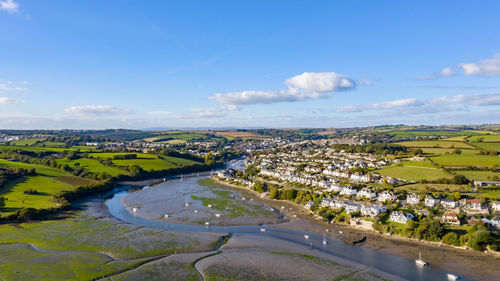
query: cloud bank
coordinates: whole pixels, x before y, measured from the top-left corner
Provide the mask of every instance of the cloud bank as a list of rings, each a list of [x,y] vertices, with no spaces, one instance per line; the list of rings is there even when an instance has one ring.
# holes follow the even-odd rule
[[[337,112],[345,113],[346,112],[359,112],[371,110],[406,109],[414,113],[430,113],[460,109],[456,107],[449,107],[458,105],[463,106],[471,105],[478,106],[493,106],[500,105],[500,94],[478,94],[476,95],[459,95],[448,97],[444,97],[433,99],[426,99],[428,100],[412,98],[389,101],[380,103],[352,106],[346,106],[337,108]],[[419,109],[418,111],[414,109]]]
[[[118,108],[113,106],[103,105],[88,105],[86,106],[73,106],[66,109],[65,108],[65,113],[66,113],[78,116],[90,116],[88,117],[94,116],[115,115],[119,115],[124,114],[129,112],[127,110]]]
[[[0,1],[0,10],[3,10],[9,13],[10,14],[16,13],[18,11],[19,5],[13,0],[3,0],[5,1]]]
[[[465,75],[469,75],[492,76],[500,76],[500,53],[496,53],[490,58],[486,59],[473,63],[464,63],[460,65]]]
[[[11,104],[24,103],[25,101],[26,100],[21,100],[13,99],[5,97],[0,97],[0,105],[6,105]]]
[[[340,74],[333,72],[316,73],[308,72],[286,79],[284,83],[289,86],[288,90],[248,91],[233,92],[227,93],[217,93],[208,98],[219,102],[225,109],[234,110],[239,109],[241,106],[259,104],[268,104],[282,102],[294,102],[307,100],[322,99],[331,97],[333,92],[345,91],[357,88],[354,80],[345,75]]]

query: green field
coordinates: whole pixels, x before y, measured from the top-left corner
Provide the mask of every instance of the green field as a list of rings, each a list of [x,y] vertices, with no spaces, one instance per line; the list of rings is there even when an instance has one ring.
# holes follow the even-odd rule
[[[20,146],[28,146],[32,145],[37,142],[39,141],[43,141],[45,139],[41,138],[34,138],[30,139],[24,139],[16,141],[11,141],[10,143],[11,145]]]
[[[103,164],[97,161],[97,160],[85,158],[80,158],[82,159],[72,160],[71,161],[64,159],[57,159],[56,162],[63,165],[66,164],[71,167],[73,168],[75,167],[75,163],[79,163],[80,167],[85,170],[92,173],[98,173],[103,172],[108,174],[112,176],[116,176],[124,174],[128,174],[128,172],[114,167],[110,167]]]
[[[466,139],[469,137],[466,135],[462,135],[464,136],[449,137],[451,138],[442,139],[445,141],[457,141],[461,142],[466,141]]]
[[[484,142],[500,142],[500,134],[496,134],[498,135],[481,135],[473,136],[468,139],[471,141],[479,141],[481,138],[483,141]]]
[[[475,148],[467,144],[462,142],[452,141],[408,141],[406,142],[400,142],[396,143],[407,147],[418,147],[422,148],[426,147],[431,148],[446,148],[475,149]]]
[[[434,162],[440,165],[445,166],[470,166],[487,167],[491,167],[495,165],[500,165],[500,156],[478,155],[442,155],[440,156],[436,156],[430,157]]]
[[[15,146],[10,146],[0,145],[0,149],[4,148],[5,149],[20,149],[31,152],[36,152],[34,153],[40,152],[44,152],[48,151],[53,152],[58,152],[71,151],[76,149],[69,148],[51,147],[35,147]]]
[[[44,176],[55,177],[66,176],[71,175],[67,173],[58,169],[39,165],[34,164],[30,164],[19,162],[9,161],[2,159],[0,159],[0,167],[19,168],[28,169],[32,169],[33,167],[36,171],[36,173]]]
[[[452,178],[453,175],[447,173],[441,169],[437,168],[426,167],[410,166],[405,166],[401,165],[399,166],[389,166],[379,170],[374,171],[381,175],[386,176],[405,179],[411,181],[417,181],[425,179],[428,180],[436,180],[442,178]]]
[[[165,160],[176,165],[185,165],[185,166],[189,165],[202,164],[199,162],[188,159],[175,157],[167,156],[161,156],[161,159]]]
[[[402,167],[403,166],[414,167],[422,167],[437,168],[428,160],[424,161],[407,161],[401,162]]]
[[[467,177],[468,179],[473,180],[482,180],[487,181],[494,180],[498,180],[500,179],[495,179],[495,176],[499,178],[500,178],[500,172],[484,171],[455,171],[456,174],[463,175]]]
[[[473,191],[466,185],[444,184],[427,184],[415,183],[417,184],[412,184],[404,185],[396,187],[396,189],[401,190],[406,190],[407,192],[411,192],[419,194],[427,194],[434,191],[441,192],[453,192],[457,191],[461,192],[468,191]]]
[[[161,170],[173,168],[177,167],[176,165],[166,161],[159,159],[129,159],[125,160],[113,160],[113,164],[117,166],[124,167],[136,165],[140,166],[143,169],[147,171],[156,170]]]
[[[103,152],[101,153],[96,152],[92,153],[88,153],[89,158],[90,157],[97,158],[107,158],[114,159],[112,158],[116,155],[128,155],[133,154],[137,155],[137,158],[149,158],[153,159],[157,158],[157,156],[152,154],[140,153],[113,153]]]
[[[456,149],[438,148],[422,148],[422,151],[427,154],[447,154],[445,153],[451,154]],[[467,149],[460,149],[462,155],[476,155],[480,152],[479,150]]]
[[[41,176],[29,176],[8,182],[0,191],[0,195],[5,197],[9,200],[7,200],[4,208],[2,208],[2,212],[7,213],[13,212],[24,207],[25,208],[30,208],[28,207],[39,209],[43,208],[56,207],[55,203],[51,201],[53,195],[63,190],[71,190],[75,187],[66,183],[64,183],[53,178]],[[29,189],[34,189],[38,191],[38,194],[24,194],[23,192]]]
[[[495,151],[500,152],[500,143],[496,143],[490,142],[492,143],[482,142],[473,142],[472,144],[484,150],[491,151]]]

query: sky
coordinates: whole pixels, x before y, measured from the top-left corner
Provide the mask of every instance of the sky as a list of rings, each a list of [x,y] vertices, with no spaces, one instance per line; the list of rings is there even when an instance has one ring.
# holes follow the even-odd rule
[[[500,123],[500,1],[313,1],[238,1],[136,1],[0,0],[0,129],[208,128],[244,128],[347,127],[392,124],[428,125]]]

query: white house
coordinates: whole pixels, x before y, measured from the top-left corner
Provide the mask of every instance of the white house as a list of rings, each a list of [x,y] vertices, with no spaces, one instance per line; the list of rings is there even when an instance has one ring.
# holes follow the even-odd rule
[[[394,212],[391,212],[389,220],[391,221],[400,223],[405,224],[410,220],[413,220],[414,216],[411,214],[396,211],[392,211]]]
[[[442,199],[441,201],[441,205],[442,207],[452,209],[457,207],[458,206],[458,202],[453,200],[447,199]]]
[[[406,203],[411,205],[415,205],[419,203],[420,199],[419,196],[413,193],[411,194],[409,194],[406,199]]]
[[[432,197],[433,196],[426,196],[425,201],[425,206],[430,208],[434,207],[437,203],[439,203],[440,200]]]
[[[367,188],[363,188],[360,192],[357,193],[357,197],[362,198],[372,199],[376,198],[377,195],[376,192],[373,191]]]
[[[496,212],[500,212],[500,201],[499,201],[492,203],[492,209]]]
[[[360,210],[361,208],[362,207],[358,204],[352,203],[345,203],[344,209],[345,207],[345,212],[348,214],[356,212]]]
[[[310,200],[305,204],[305,206],[308,210],[309,209],[315,204]]]
[[[391,201],[395,201],[397,198],[392,192],[384,191],[377,197],[377,201],[382,202]]]
[[[362,206],[361,209],[361,214],[364,216],[368,216],[373,217],[377,216],[382,213],[384,213],[388,210],[385,207],[381,206]]]
[[[354,188],[350,186],[346,187],[343,187],[340,193],[340,195],[345,195],[350,196],[355,195],[357,194],[357,190]]]

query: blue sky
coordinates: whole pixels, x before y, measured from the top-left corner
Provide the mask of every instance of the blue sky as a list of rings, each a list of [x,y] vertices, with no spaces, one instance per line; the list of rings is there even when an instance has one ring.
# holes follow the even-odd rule
[[[0,128],[28,129],[33,128],[114,128],[283,127],[344,127],[389,124],[474,124],[500,123],[500,2],[496,1],[157,1],[50,1],[0,0]]]

